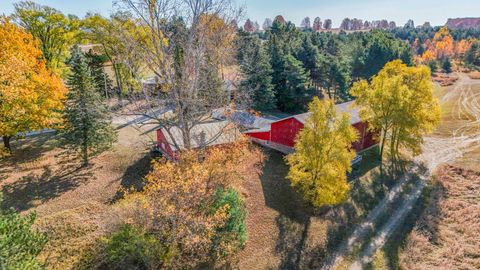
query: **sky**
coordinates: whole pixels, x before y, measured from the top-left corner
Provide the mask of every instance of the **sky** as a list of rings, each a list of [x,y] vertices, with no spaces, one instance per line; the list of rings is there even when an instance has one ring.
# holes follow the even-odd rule
[[[417,25],[428,21],[435,26],[444,24],[448,18],[467,17],[480,17],[480,0],[292,0],[236,0],[238,5],[245,7],[244,19],[249,18],[262,24],[265,18],[272,18],[279,14],[298,25],[304,17],[308,16],[312,19],[318,16],[323,20],[329,18],[333,20],[334,26],[338,26],[345,17],[373,20],[386,19],[390,21],[394,21],[399,25],[403,25],[409,19],[413,19]],[[89,11],[98,12],[107,16],[112,10],[112,0],[34,0],[38,3],[48,5],[69,14],[74,14],[82,18]],[[10,14],[13,10],[13,4],[17,0],[0,0],[0,14]]]

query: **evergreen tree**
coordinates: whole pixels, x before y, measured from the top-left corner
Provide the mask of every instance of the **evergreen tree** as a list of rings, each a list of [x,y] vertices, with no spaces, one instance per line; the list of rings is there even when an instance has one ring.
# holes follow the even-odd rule
[[[302,43],[296,58],[302,62],[305,69],[309,71],[312,82],[317,89],[323,80],[325,79],[323,75],[324,75],[323,70],[326,65],[325,61],[325,57],[320,53],[319,48],[312,44],[311,33],[306,33],[302,39]]]
[[[43,269],[36,258],[37,256],[42,250],[47,241],[45,235],[32,229],[32,226],[35,220],[35,213],[31,213],[25,216],[21,215],[9,210],[7,211],[0,210],[0,269]],[[2,199],[0,193],[0,204]]]
[[[283,59],[283,67],[281,75],[283,79],[275,86],[276,94],[278,101],[277,105],[282,111],[293,113],[305,111],[306,106],[312,97],[313,91],[310,87],[309,73],[303,68],[302,63],[290,54]]]
[[[107,60],[105,56],[99,55],[89,52],[85,54],[87,59],[88,65],[91,71],[96,88],[99,93],[106,98],[109,98],[112,88],[112,81],[107,74],[104,69],[104,64]]]
[[[77,45],[72,49],[70,62],[71,74],[68,79],[68,86],[69,90],[65,107],[65,128],[63,132],[67,143],[73,148],[81,153],[83,164],[87,166],[90,157],[100,153],[111,147],[116,138],[116,134],[110,122],[110,118],[106,106],[101,102],[101,97],[95,86],[94,79],[88,66],[86,58]]]
[[[271,75],[272,71],[268,56],[261,45],[261,41],[257,37],[252,36],[246,37],[243,55],[243,59],[241,59],[241,68],[244,78],[240,84],[240,90],[244,93],[249,93],[252,99],[252,106],[255,110],[264,111],[275,109],[276,105],[276,100],[274,95]]]
[[[452,66],[451,62],[449,58],[445,58],[442,63],[442,69],[447,73],[451,73],[452,71]]]

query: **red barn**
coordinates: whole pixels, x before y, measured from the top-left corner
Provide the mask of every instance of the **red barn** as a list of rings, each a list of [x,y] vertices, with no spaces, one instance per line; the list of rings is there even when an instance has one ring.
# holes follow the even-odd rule
[[[302,114],[291,116],[271,123],[270,128],[266,129],[250,130],[244,133],[254,141],[285,153],[290,153],[294,151],[294,142],[297,135],[304,125],[311,113]],[[379,143],[374,138],[374,134],[367,129],[367,124],[361,121],[359,114],[352,101],[345,103],[336,105],[337,112],[342,113],[344,112],[350,114],[352,126],[356,128],[360,135],[358,141],[353,144],[353,148],[358,152],[361,152]]]

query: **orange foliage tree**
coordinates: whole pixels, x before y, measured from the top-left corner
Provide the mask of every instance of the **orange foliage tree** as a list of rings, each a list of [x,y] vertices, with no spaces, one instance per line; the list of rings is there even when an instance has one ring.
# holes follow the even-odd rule
[[[239,184],[248,162],[254,154],[246,141],[242,140],[230,145],[206,150],[202,152],[192,150],[183,152],[177,163],[163,161],[154,163],[153,168],[146,178],[146,185],[141,193],[131,194],[127,198],[135,199],[141,202],[149,217],[145,223],[145,214],[131,219],[138,221],[148,231],[153,232],[158,239],[169,249],[169,259],[164,264],[168,264],[167,268],[182,269],[195,267],[200,263],[218,259],[220,255],[233,255],[240,246],[228,235],[228,241],[213,241],[217,229],[225,225],[230,205],[225,205],[217,209],[212,209],[216,192],[220,189],[225,190]],[[215,250],[215,244],[223,250]]]
[[[5,148],[11,151],[10,140],[19,133],[51,127],[61,121],[62,101],[66,92],[66,88],[59,77],[47,70],[39,45],[30,34],[10,22],[5,18],[0,18],[0,134],[3,138]]]
[[[421,63],[428,63],[432,61],[455,57],[459,59],[462,59],[467,51],[468,51],[472,44],[472,40],[462,40],[455,42],[452,36],[451,36],[447,27],[442,27],[434,36],[433,40],[431,42],[428,38],[425,42],[424,45],[425,50],[423,54],[416,59]]]

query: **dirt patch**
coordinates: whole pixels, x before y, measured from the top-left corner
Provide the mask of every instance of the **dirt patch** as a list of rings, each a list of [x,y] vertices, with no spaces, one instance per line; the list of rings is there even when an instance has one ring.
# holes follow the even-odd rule
[[[402,269],[480,269],[480,263],[480,217],[480,173],[451,166],[443,166],[439,171],[427,201],[427,206],[417,222],[413,231],[408,238],[401,260]]]

